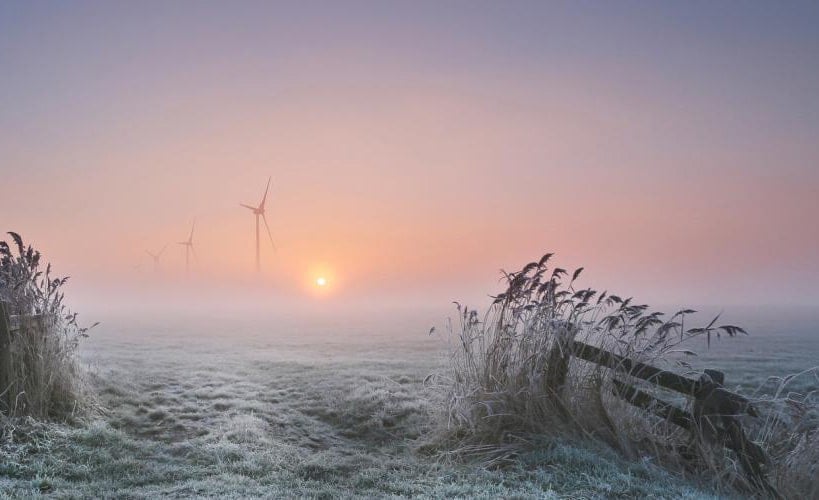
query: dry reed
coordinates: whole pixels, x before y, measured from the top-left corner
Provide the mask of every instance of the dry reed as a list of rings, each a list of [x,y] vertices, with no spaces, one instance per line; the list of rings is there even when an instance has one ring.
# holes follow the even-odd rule
[[[612,370],[564,355],[569,341],[574,339],[602,347],[610,352],[666,369],[694,372],[682,357],[696,354],[683,348],[691,338],[706,336],[709,346],[712,338],[747,333],[733,324],[716,326],[717,317],[704,327],[686,328],[686,318],[697,311],[682,309],[666,319],[665,314],[606,292],[574,288],[582,268],[569,275],[563,268],[548,269],[552,254],[546,254],[538,261],[527,264],[520,272],[504,274],[506,290],[495,298],[485,315],[457,303],[458,321],[450,326],[452,347],[451,370],[444,384],[449,403],[446,416],[446,435],[455,456],[479,455],[488,463],[504,462],[533,441],[534,436],[578,436],[605,442],[631,459],[650,459],[672,469],[705,479],[718,489],[760,493],[743,475],[736,454],[633,406],[614,395]],[[765,470],[774,487],[785,497],[819,498],[819,405],[814,394],[779,394],[766,398],[751,398],[762,414],[761,418],[741,417],[751,439],[763,448],[771,459]],[[673,402],[690,412],[691,402],[678,396]],[[631,384],[646,387],[643,381],[617,374]],[[660,392],[667,400],[675,395]],[[816,375],[815,369],[801,376]]]
[[[5,373],[8,386],[0,388],[0,415],[7,419],[18,417],[65,420],[78,415],[87,407],[89,397],[83,389],[82,373],[76,355],[80,338],[87,337],[86,330],[77,324],[77,315],[66,308],[62,289],[68,278],[53,278],[50,263],[42,270],[41,254],[30,246],[26,246],[18,234],[9,232],[14,246],[0,240],[0,300],[6,303],[10,313],[17,320],[10,338],[10,366],[0,366]]]

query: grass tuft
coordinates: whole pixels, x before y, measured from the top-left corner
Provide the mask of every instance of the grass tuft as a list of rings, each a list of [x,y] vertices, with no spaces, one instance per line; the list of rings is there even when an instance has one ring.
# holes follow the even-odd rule
[[[69,278],[53,277],[50,263],[43,268],[41,254],[30,245],[26,246],[18,234],[10,233],[12,244],[0,240],[0,300],[7,304],[9,314],[14,315],[17,321],[8,339],[7,355],[0,361],[0,378],[3,382],[0,392],[0,414],[6,419],[29,417],[44,419],[68,420],[81,414],[89,407],[90,399],[84,388],[82,371],[77,361],[77,351],[80,340],[86,336],[87,329],[78,326],[76,314],[69,311],[63,303],[64,297],[62,289]]]
[[[633,407],[614,395],[614,378],[645,389],[645,382],[566,355],[567,343],[576,339],[625,357],[677,372],[693,371],[684,358],[695,353],[684,348],[691,339],[704,337],[708,343],[725,335],[733,337],[747,332],[736,325],[718,325],[719,315],[703,327],[686,328],[686,321],[695,311],[685,308],[669,316],[625,297],[575,286],[583,267],[572,273],[560,268],[549,269],[550,253],[515,272],[503,274],[507,290],[496,296],[485,315],[456,302],[458,318],[455,324],[450,323],[451,367],[441,382],[448,401],[442,439],[448,443],[449,456],[478,458],[488,466],[513,464],[545,436],[554,438],[577,437],[606,444],[632,460],[651,460],[673,470],[703,478],[719,491],[755,491],[743,474],[736,454],[701,436],[694,436],[668,421]],[[778,492],[789,497],[816,498],[819,494],[819,407],[815,394],[778,394],[750,399],[763,412],[760,418],[743,417],[743,423],[751,438],[769,454],[771,461],[766,471]],[[660,395],[691,411],[691,403],[679,396],[661,391]],[[801,376],[817,376],[815,368]]]

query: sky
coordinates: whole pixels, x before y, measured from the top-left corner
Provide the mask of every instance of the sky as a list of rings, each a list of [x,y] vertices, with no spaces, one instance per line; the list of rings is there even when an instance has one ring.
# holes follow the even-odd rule
[[[586,267],[580,284],[659,304],[819,304],[819,4],[808,2],[358,2],[79,2],[1,1],[0,6],[0,231],[16,230],[45,254],[60,274],[72,276],[71,293],[87,302],[209,296],[228,302],[254,295],[261,303],[287,300],[310,305],[343,302],[413,304],[468,300],[480,307],[499,287],[499,269],[516,269],[550,250],[562,268]],[[254,219],[239,203],[257,204],[271,176],[267,215],[277,250],[262,238],[262,276],[254,274]],[[189,276],[184,274],[184,241],[195,218],[197,259]],[[146,253],[169,244],[156,273]],[[327,278],[327,287],[315,287],[317,277]]]

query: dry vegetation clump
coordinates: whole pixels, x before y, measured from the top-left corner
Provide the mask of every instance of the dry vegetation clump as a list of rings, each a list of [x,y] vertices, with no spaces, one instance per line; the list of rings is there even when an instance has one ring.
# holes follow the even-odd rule
[[[82,376],[77,357],[77,350],[80,339],[86,336],[87,328],[81,328],[77,323],[77,315],[69,311],[63,303],[64,295],[61,290],[68,278],[53,278],[50,263],[43,270],[41,254],[30,246],[25,246],[20,235],[11,232],[13,246],[0,240],[0,301],[5,303],[9,314],[15,315],[18,322],[9,336],[6,354],[0,361],[0,380],[4,381],[0,391],[0,416],[4,417],[5,427],[11,425],[9,418],[22,417],[64,420],[79,415],[86,407],[88,398],[83,389]]]
[[[754,403],[764,418],[748,423],[759,440],[764,443],[773,465],[772,471],[779,491],[788,498],[819,498],[819,391],[811,391],[806,394],[788,390],[789,385],[800,378],[811,377],[819,382],[819,368],[815,367],[781,379],[775,393],[754,398]]]
[[[579,340],[628,358],[678,372],[694,372],[683,357],[696,354],[681,347],[693,337],[708,337],[733,336],[746,331],[733,325],[716,326],[717,317],[703,328],[686,328],[686,318],[696,311],[683,309],[669,317],[612,294],[574,287],[582,268],[569,275],[565,269],[547,267],[552,253],[516,272],[504,275],[507,289],[496,297],[485,315],[457,304],[458,324],[450,327],[453,346],[451,370],[444,383],[449,402],[446,414],[446,439],[455,456],[478,456],[490,463],[503,463],[544,437],[582,437],[605,442],[631,459],[650,459],[667,467],[709,480],[718,489],[729,487],[747,492],[756,490],[744,476],[737,455],[702,435],[698,436],[644,410],[638,409],[614,395],[616,379],[653,392],[691,412],[691,402],[675,393],[661,391],[631,376],[565,354],[570,341]],[[778,492],[788,497],[815,498],[819,495],[819,404],[815,394],[778,394],[765,398],[751,398],[761,417],[740,417],[749,437],[766,451],[771,460],[764,470]]]

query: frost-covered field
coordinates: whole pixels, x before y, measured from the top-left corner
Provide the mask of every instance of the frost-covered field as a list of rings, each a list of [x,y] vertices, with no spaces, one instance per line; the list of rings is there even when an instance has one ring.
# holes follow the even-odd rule
[[[65,426],[32,424],[4,441],[0,463],[0,487],[7,496],[26,496],[43,493],[59,497],[344,497],[511,497],[644,497],[703,497],[704,492],[649,465],[628,463],[602,448],[557,442],[545,444],[504,469],[485,469],[476,464],[447,461],[435,447],[434,434],[443,403],[434,389],[424,383],[426,376],[445,369],[444,343],[420,328],[402,336],[339,327],[331,336],[332,324],[306,332],[291,324],[278,335],[266,333],[268,326],[223,320],[186,321],[105,322],[84,346],[83,357],[90,367],[89,384],[100,400],[101,414],[88,424]]]

